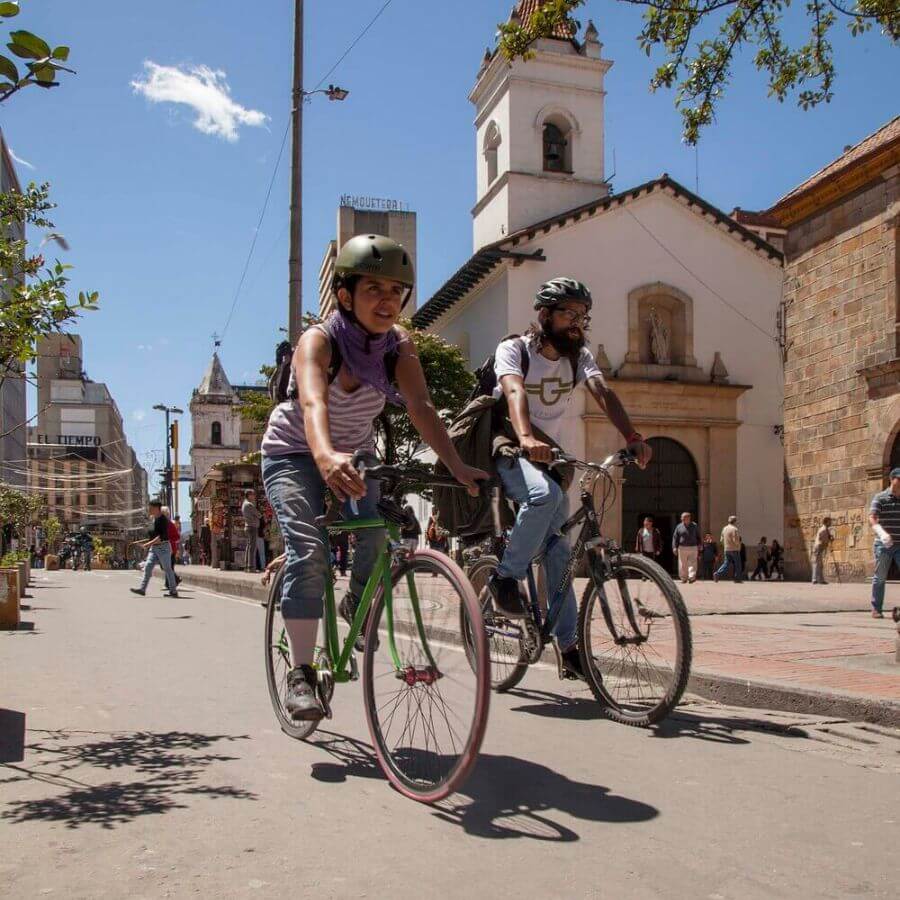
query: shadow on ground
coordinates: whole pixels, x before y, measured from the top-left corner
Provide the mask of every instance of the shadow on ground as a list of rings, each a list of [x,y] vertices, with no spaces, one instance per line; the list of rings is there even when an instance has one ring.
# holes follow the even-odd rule
[[[187,807],[191,796],[255,800],[255,794],[233,786],[203,784],[209,766],[234,760],[234,756],[204,752],[215,745],[248,739],[248,735],[213,735],[183,732],[101,732],[29,729],[30,742],[24,747],[28,765],[1,765],[0,771],[10,777],[0,777],[0,785],[28,781],[45,783],[63,791],[44,798],[8,802],[0,817],[8,822],[49,821],[60,822],[73,829],[87,824],[112,828],[145,815],[156,815]],[[120,779],[92,783],[97,776],[112,771],[121,772]]]
[[[554,813],[586,821],[619,823],[647,821],[658,816],[658,810],[650,805],[614,794],[607,787],[572,780],[546,766],[512,756],[481,754],[471,776],[457,793],[434,807],[436,817],[442,821],[462,827],[466,833],[476,837],[496,839],[523,838],[553,842],[572,842],[580,839],[578,833],[558,820]],[[332,756],[335,762],[313,763],[311,775],[319,781],[342,782],[350,778],[385,779],[371,747],[366,743],[334,733],[320,731],[310,743]]]
[[[802,727],[790,726],[749,715],[736,715],[732,711],[710,714],[686,706],[678,708],[667,719],[646,729],[648,735],[657,738],[690,738],[715,743],[738,745],[750,744],[753,734],[775,733],[790,737],[805,737]],[[515,712],[522,712],[543,717],[586,721],[605,718],[600,705],[592,698],[573,697],[545,691],[516,689],[509,692],[509,696],[535,701],[531,703],[511,708]],[[609,721],[610,727],[629,727]]]

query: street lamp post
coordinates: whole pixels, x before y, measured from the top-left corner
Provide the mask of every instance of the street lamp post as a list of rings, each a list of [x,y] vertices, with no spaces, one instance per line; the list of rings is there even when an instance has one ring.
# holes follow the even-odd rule
[[[348,91],[330,84],[328,89],[308,92],[303,90],[303,56],[304,0],[295,0],[293,79],[292,104],[292,167],[290,205],[289,307],[288,324],[288,338],[294,347],[300,335],[302,315],[302,157],[303,105],[305,100],[314,94],[323,93],[332,101],[341,101],[347,98]]]
[[[172,480],[172,472],[170,432],[170,414],[175,414],[179,415],[183,414],[183,410],[177,407],[170,407],[163,404],[155,404],[152,409],[164,412],[165,416],[165,436],[166,462],[163,485],[166,504],[171,511],[173,507]]]

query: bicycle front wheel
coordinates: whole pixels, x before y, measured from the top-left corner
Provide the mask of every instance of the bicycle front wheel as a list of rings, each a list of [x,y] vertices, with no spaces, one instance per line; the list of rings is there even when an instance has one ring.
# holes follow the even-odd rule
[[[473,768],[486,729],[490,688],[490,670],[486,637],[477,598],[462,570],[445,555],[425,549],[402,561],[392,572],[393,589],[389,604],[382,589],[374,597],[366,634],[363,684],[367,719],[378,761],[392,784],[405,796],[428,804],[439,801],[458,789]],[[471,647],[467,650],[461,624],[464,615],[472,623]]]
[[[592,579],[586,588],[579,613],[579,639],[582,663],[589,686],[608,717],[623,724],[645,726],[661,721],[676,707],[689,680],[692,649],[691,631],[686,607],[672,578],[656,563],[642,556],[623,554],[614,562],[611,575],[602,580],[599,592]]]

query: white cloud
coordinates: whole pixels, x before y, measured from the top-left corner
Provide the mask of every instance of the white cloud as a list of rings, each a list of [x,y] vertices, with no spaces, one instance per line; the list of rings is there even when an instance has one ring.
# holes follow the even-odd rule
[[[152,352],[153,348],[152,344],[137,344],[137,350],[142,352],[146,351],[147,352]]]
[[[26,160],[17,156],[11,147],[8,147],[9,152],[12,159],[17,163],[29,169],[34,170],[35,166]]]
[[[146,415],[146,411],[142,409],[137,409],[132,411],[132,417],[136,422],[141,422],[145,419]]]
[[[153,103],[173,103],[187,105],[198,114],[193,124],[200,132],[221,137],[230,142],[238,140],[238,129],[242,126],[259,127],[265,124],[267,116],[262,112],[245,108],[232,99],[225,72],[204,66],[162,66],[148,60],[144,64],[144,77],[131,82],[134,92],[141,94]]]

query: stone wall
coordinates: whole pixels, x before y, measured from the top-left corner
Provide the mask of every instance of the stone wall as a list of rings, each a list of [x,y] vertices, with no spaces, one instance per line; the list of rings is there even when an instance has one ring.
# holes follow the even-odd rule
[[[872,493],[881,488],[899,413],[896,381],[872,386],[860,370],[890,363],[897,355],[897,224],[900,195],[900,180],[896,167],[868,185],[791,227],[787,233],[784,290],[786,337],[784,425],[786,570],[789,576],[808,577],[810,551],[821,517],[831,515],[837,540],[827,571],[832,576],[858,581],[871,574],[872,554],[867,512]]]

